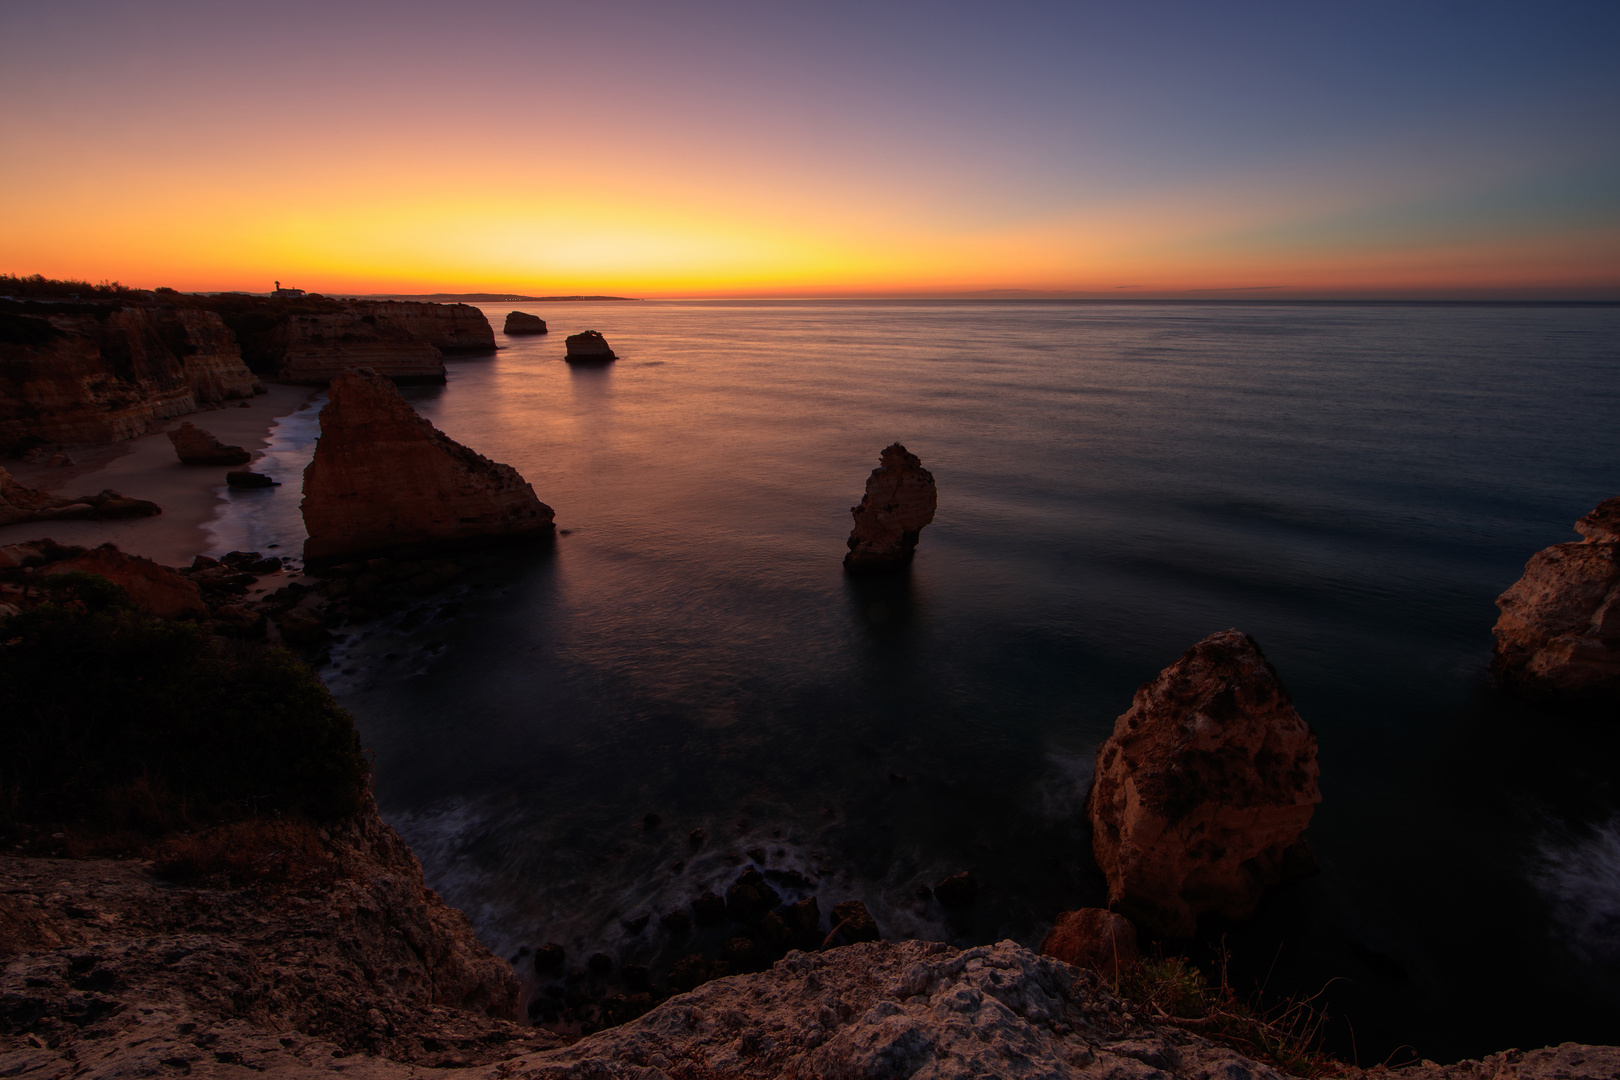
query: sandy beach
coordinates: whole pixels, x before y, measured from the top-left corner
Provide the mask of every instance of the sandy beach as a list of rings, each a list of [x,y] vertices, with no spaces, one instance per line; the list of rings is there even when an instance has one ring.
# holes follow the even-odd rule
[[[249,398],[246,409],[233,404],[173,418],[160,431],[120,443],[69,451],[76,463],[70,467],[8,461],[5,466],[19,483],[60,495],[93,494],[107,488],[161,505],[164,513],[154,517],[101,521],[84,520],[18,524],[0,527],[0,545],[47,537],[64,544],[93,546],[112,541],[122,550],[171,566],[189,565],[195,555],[207,551],[211,539],[203,526],[215,518],[227,468],[182,465],[165,433],[187,420],[228,444],[239,445],[254,453],[255,463],[266,446],[275,421],[309,405],[319,392],[307,386],[269,384],[268,393]]]

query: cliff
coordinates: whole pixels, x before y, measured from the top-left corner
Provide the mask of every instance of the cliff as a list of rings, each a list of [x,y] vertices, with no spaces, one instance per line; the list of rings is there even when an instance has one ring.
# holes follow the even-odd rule
[[[304,478],[302,510],[308,535],[304,550],[307,563],[316,566],[407,548],[443,548],[498,540],[517,541],[549,538],[553,533],[553,512],[513,468],[490,460],[452,440],[415,412],[389,381],[371,370],[350,370],[332,380],[328,402],[320,414],[321,433]]]
[[[110,442],[146,434],[167,418],[196,411],[201,406],[262,392],[262,387],[243,363],[229,328],[212,312],[162,305],[0,302],[0,448],[32,442],[80,445]]]
[[[349,367],[362,366],[401,382],[444,382],[445,372],[441,350],[422,337],[387,317],[359,316],[345,313],[293,315],[278,324],[268,336],[268,351],[275,357],[278,379],[289,382],[324,385]]]
[[[351,301],[347,305],[355,317],[362,320],[369,316],[395,324],[420,337],[445,353],[495,351],[496,345],[493,329],[481,310],[465,303],[444,304],[438,303],[387,301]]]

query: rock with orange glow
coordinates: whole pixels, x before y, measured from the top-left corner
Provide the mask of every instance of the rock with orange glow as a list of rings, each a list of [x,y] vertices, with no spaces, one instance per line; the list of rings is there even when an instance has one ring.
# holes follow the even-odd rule
[[[278,375],[282,381],[322,386],[350,367],[365,367],[400,382],[443,382],[446,378],[441,349],[401,323],[384,316],[363,316],[347,311],[290,315],[276,325],[269,335],[268,351],[278,358]]]
[[[1252,913],[1266,887],[1314,868],[1302,836],[1320,799],[1316,739],[1252,637],[1234,629],[1210,635],[1137,691],[1130,709],[1118,718],[1112,736],[1099,748],[1093,786],[1087,801],[1096,860],[1108,880],[1110,905],[1142,926],[1168,938],[1192,935],[1201,912],[1239,918]]]
[[[487,318],[479,308],[465,303],[448,304],[417,301],[348,301],[346,305],[352,317],[365,325],[370,325],[368,319],[393,325],[419,337],[445,353],[493,351],[496,347],[494,332]]]
[[[1120,972],[1139,963],[1141,958],[1135,928],[1128,919],[1104,909],[1086,908],[1062,913],[1042,943],[1041,953],[1074,965],[1102,972],[1116,978]]]
[[[492,461],[450,439],[414,411],[388,379],[369,369],[345,371],[331,380],[328,402],[320,414],[321,433],[311,462],[304,474],[302,512],[309,537],[304,548],[306,564],[314,566],[403,549],[443,548],[501,541],[543,540],[553,536],[553,512],[512,467]]]
[[[566,338],[566,359],[571,362],[604,362],[614,360],[616,356],[600,332],[593,330],[588,330],[575,335],[571,335]]]
[[[519,311],[513,311],[506,316],[503,331],[509,335],[544,334],[548,332],[546,322],[537,316]]]
[[[48,564],[37,571],[40,576],[47,577],[74,571],[80,571],[100,576],[120,586],[135,605],[150,614],[167,618],[204,617],[209,613],[199,586],[174,570],[160,565],[148,559],[123,553],[111,543]]]
[[[1575,523],[1583,541],[1552,545],[1532,556],[1522,577],[1496,600],[1501,613],[1494,629],[1496,640],[1491,672],[1505,688],[1541,695],[1579,699],[1620,700],[1620,497],[1610,498]]]
[[[880,466],[870,474],[861,503],[852,508],[854,527],[847,542],[849,551],[844,560],[845,569],[856,572],[887,570],[905,566],[912,560],[921,529],[933,520],[937,505],[937,493],[933,474],[921,467],[920,459],[897,442],[881,451]]]

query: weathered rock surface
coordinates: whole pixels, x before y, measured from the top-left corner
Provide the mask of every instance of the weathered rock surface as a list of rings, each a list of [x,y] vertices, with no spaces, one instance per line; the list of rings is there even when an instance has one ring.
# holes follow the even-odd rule
[[[269,336],[268,350],[277,358],[278,376],[283,381],[323,386],[349,367],[365,367],[401,382],[444,382],[445,376],[442,351],[425,338],[390,318],[345,312],[292,315],[277,325]]]
[[[543,334],[549,332],[544,320],[537,316],[519,311],[512,311],[506,316],[503,329],[506,334],[510,335],[533,334]]]
[[[1094,781],[1087,803],[1096,860],[1108,880],[1110,904],[1140,925],[1166,937],[1189,936],[1204,911],[1238,919],[1251,913],[1267,887],[1312,867],[1301,837],[1320,798],[1316,739],[1252,637],[1229,629],[1206,637],[1139,690],[1098,753]]]
[[[163,511],[156,503],[127,497],[109,488],[97,494],[72,497],[58,497],[20,484],[4,469],[0,469],[0,525],[78,519],[101,520],[158,515]]]
[[[179,573],[142,557],[125,554],[112,544],[105,545],[45,565],[38,571],[41,576],[51,576],[73,571],[81,571],[102,576],[123,588],[133,603],[150,614],[170,618],[202,617],[209,614],[199,586]]]
[[[309,537],[304,547],[306,563],[318,565],[400,549],[443,548],[483,542],[537,540],[553,536],[553,512],[512,467],[491,461],[445,436],[411,409],[389,380],[370,370],[350,370],[332,380],[328,402],[320,414],[321,433],[311,462],[304,472],[302,512]]]
[[[247,464],[253,455],[242,447],[224,444],[211,434],[189,422],[183,422],[178,428],[167,433],[180,461],[187,465],[216,466],[227,466]]]
[[[883,570],[906,566],[913,557],[921,529],[933,520],[937,505],[937,492],[932,474],[921,466],[920,459],[897,442],[881,451],[880,466],[869,476],[861,503],[851,509],[855,524],[847,543],[849,551],[844,560],[845,568],[854,571]]]
[[[1585,539],[1551,546],[1532,556],[1521,579],[1496,599],[1501,614],[1494,628],[1496,640],[1491,672],[1502,686],[1539,695],[1583,699],[1620,700],[1620,498],[1611,498],[1577,521],[1575,528]]]
[[[616,355],[611,349],[600,332],[593,330],[587,330],[575,335],[568,336],[565,341],[566,349],[565,359],[574,362],[604,362],[616,359]]]
[[[355,318],[363,322],[368,317],[392,323],[422,338],[445,353],[493,351],[496,347],[494,332],[487,318],[479,308],[463,303],[438,303],[415,301],[350,301],[347,305]]]
[[[243,363],[231,333],[217,315],[210,312],[154,305],[122,306],[117,304],[0,302],[0,446],[20,444],[27,440],[74,445],[105,443],[146,434],[170,417],[196,411],[200,406],[263,392],[263,387]]]
[[[1074,965],[1100,971],[1112,977],[1138,963],[1141,958],[1135,929],[1129,920],[1115,913],[1099,908],[1086,908],[1062,913],[1043,941],[1041,953]]]

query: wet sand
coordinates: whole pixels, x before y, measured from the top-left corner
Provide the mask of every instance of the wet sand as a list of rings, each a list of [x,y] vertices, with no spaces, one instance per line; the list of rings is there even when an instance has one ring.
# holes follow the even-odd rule
[[[93,494],[110,488],[130,497],[154,501],[164,512],[154,517],[106,521],[64,521],[18,524],[0,527],[0,545],[47,537],[60,543],[87,546],[113,542],[122,550],[171,566],[189,565],[195,555],[207,551],[211,540],[203,525],[215,519],[224,486],[226,467],[181,465],[165,432],[188,420],[228,444],[244,447],[260,457],[275,421],[309,405],[319,391],[310,387],[270,384],[268,393],[250,398],[246,409],[234,403],[172,419],[160,431],[117,444],[68,451],[78,464],[67,466],[5,462],[5,467],[20,483],[62,496]]]

